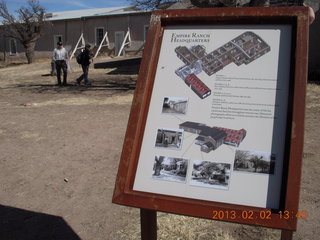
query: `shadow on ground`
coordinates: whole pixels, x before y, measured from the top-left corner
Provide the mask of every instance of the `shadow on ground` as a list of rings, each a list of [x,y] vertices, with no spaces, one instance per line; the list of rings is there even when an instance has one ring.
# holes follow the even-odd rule
[[[319,80],[312,80],[314,81],[309,80],[308,83],[319,85],[320,85],[320,77]]]
[[[140,65],[132,65],[130,66],[122,66],[118,67],[114,70],[108,73],[109,75],[126,74],[130,74],[132,75],[137,74],[139,73],[139,69]]]
[[[55,84],[56,77],[49,74],[40,75],[43,79],[52,78],[53,83],[52,84],[47,81],[43,83],[35,82],[30,82],[15,84],[2,88],[3,89],[13,89],[11,88],[19,89],[33,93],[64,93],[62,92],[76,93],[102,91],[107,91],[111,90],[124,92],[135,89],[137,79],[140,65],[134,64],[127,66],[120,65],[110,71],[106,69],[106,73],[96,72],[93,70],[89,71],[89,79],[92,84],[90,85],[77,85],[75,79],[82,73],[72,73],[68,74],[68,85],[62,87]]]
[[[17,66],[27,64],[27,62],[19,62],[5,63],[2,62],[0,65],[0,68],[3,68]]]
[[[64,220],[62,217],[39,213],[25,210],[6,206],[0,205],[0,219],[1,223],[0,232],[1,239],[10,240],[22,239],[25,240],[48,239],[60,239],[77,240],[81,240],[80,238]]]
[[[32,84],[34,83],[18,84],[12,85],[9,87],[3,88],[1,89],[6,89],[13,88],[18,89],[20,88],[21,90],[30,92],[35,93],[49,93],[47,92],[59,93],[64,92],[75,93],[99,91],[104,91],[115,90],[124,92],[135,89],[135,81],[125,82],[120,83],[122,82],[105,81],[102,83],[101,81],[97,82],[94,79],[91,85],[78,85],[74,83],[71,83],[66,86],[58,86],[54,84]]]

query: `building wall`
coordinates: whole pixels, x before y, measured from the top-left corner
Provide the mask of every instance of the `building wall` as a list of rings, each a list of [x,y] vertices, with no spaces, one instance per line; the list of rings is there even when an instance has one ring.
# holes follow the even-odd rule
[[[0,36],[0,58],[1,60],[3,56],[3,52],[6,51],[8,57],[9,56],[10,56],[11,47],[10,46],[10,42],[12,38],[7,38],[1,35]],[[24,53],[24,49],[23,47],[19,42],[18,40],[14,40],[16,43],[16,49],[19,56],[23,51]],[[24,54],[23,55],[24,57]]]
[[[144,29],[149,23],[150,17],[150,13],[143,13],[145,14],[122,15],[93,17],[78,19],[64,20],[54,21],[49,23],[45,26],[42,37],[37,42],[35,51],[36,56],[50,56],[57,42],[54,38],[55,35],[61,35],[65,48],[70,51],[73,50],[83,31],[86,43],[90,43],[92,47],[96,47],[96,28],[100,27],[104,28],[104,33],[108,30],[108,37],[110,44],[110,48],[114,48],[115,34],[116,31],[122,31],[125,37],[129,27],[132,44],[125,49],[128,51],[136,51],[144,45],[145,35]],[[0,51],[3,52],[5,48],[8,53],[9,51],[9,39],[5,39],[0,36]],[[24,56],[24,49],[21,44],[17,43],[17,49],[20,56]]]
[[[62,40],[65,46],[66,47],[71,49],[76,43],[76,42],[80,36],[82,27],[81,28],[82,23],[81,20],[69,20],[67,21],[56,21],[48,23],[48,24],[45,29],[44,32],[43,36],[38,40],[36,48],[36,51],[52,51],[56,46],[56,42],[57,42],[54,38],[54,36],[60,35],[62,36]]]
[[[53,45],[49,48],[44,45],[48,42],[53,41],[53,35],[62,35],[63,37],[64,45],[69,47],[73,49],[79,39],[82,31],[83,35],[86,42],[90,43],[93,47],[99,45],[96,45],[96,28],[104,28],[104,34],[107,30],[111,47],[115,46],[114,45],[115,37],[115,31],[122,31],[126,35],[129,26],[131,39],[133,43],[132,50],[135,50],[136,43],[143,44],[144,40],[144,26],[149,24],[150,14],[145,14],[143,15],[127,15],[99,17],[93,18],[93,17],[74,20],[58,21],[54,21],[47,31],[47,33],[39,41],[39,46],[37,46],[37,51],[44,51],[53,49]]]

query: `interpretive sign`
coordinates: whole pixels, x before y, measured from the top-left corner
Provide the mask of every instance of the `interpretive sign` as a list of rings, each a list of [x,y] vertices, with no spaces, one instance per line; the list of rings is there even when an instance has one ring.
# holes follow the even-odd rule
[[[296,229],[296,217],[284,218],[283,211],[298,212],[298,206],[303,138],[303,122],[305,95],[308,24],[307,9],[303,7],[291,7],[287,8],[250,8],[202,9],[157,11],[152,15],[145,49],[123,149],[113,201],[120,204],[149,209],[188,215],[292,230]]]

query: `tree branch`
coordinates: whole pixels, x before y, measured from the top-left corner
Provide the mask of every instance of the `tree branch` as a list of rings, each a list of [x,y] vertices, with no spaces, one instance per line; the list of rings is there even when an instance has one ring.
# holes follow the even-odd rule
[[[26,49],[27,56],[29,64],[33,59],[29,57],[34,55],[33,54],[35,43],[41,36],[42,25],[46,24],[45,19],[45,9],[41,7],[37,0],[28,0],[26,6],[21,7],[15,11],[17,14],[16,16],[10,13],[4,0],[0,1],[0,21],[3,25],[0,25],[0,31],[3,35],[7,37],[11,37],[17,39]],[[28,54],[30,55],[28,58]]]

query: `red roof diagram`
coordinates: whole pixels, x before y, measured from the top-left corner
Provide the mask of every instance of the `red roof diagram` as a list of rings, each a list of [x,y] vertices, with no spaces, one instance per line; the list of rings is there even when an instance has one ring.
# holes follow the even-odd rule
[[[224,131],[227,135],[224,139],[224,144],[230,145],[238,147],[244,138],[245,138],[246,134],[246,130],[244,129],[236,130],[220,127],[214,127],[212,128],[218,129]]]
[[[185,83],[189,86],[190,86],[193,91],[202,99],[210,95],[211,94],[211,90],[195,75],[193,74],[189,74],[185,79]]]

